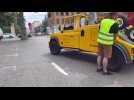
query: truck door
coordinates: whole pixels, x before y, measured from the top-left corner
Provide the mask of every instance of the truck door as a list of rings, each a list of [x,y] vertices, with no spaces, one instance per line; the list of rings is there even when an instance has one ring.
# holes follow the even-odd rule
[[[86,18],[84,17],[83,17],[79,20],[82,20],[80,22],[81,26],[80,39],[80,49],[85,51],[94,52],[94,53],[97,52],[97,44],[98,46],[97,41],[98,33],[99,29],[99,25],[95,24],[90,25],[92,24],[88,23],[86,22],[88,22]]]
[[[63,34],[62,37],[63,43],[63,47],[76,48],[80,47],[79,46],[79,33],[78,29],[75,28],[75,18],[74,17],[70,17],[70,18],[65,19],[64,28],[64,30],[62,34]]]

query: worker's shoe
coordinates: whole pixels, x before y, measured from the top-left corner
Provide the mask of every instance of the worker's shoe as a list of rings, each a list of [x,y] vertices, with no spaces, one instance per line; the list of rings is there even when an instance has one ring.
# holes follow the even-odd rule
[[[103,68],[97,68],[96,72],[100,72],[103,71]]]
[[[111,75],[114,74],[110,71],[103,71],[103,75]]]
[[[105,68],[107,69],[103,68],[103,75],[112,75],[113,73],[107,68]]]

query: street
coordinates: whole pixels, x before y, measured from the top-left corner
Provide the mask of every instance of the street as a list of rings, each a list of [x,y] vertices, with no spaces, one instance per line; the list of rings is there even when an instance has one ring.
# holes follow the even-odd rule
[[[21,41],[16,39],[12,40],[12,39],[0,41],[0,87],[53,87],[85,87],[89,86],[102,87],[107,87],[107,86],[111,87],[115,86],[120,87],[130,86],[134,86],[134,69],[133,65],[126,65],[122,70],[122,71],[109,76],[105,76],[100,73],[96,73],[96,56],[82,53],[80,54],[75,53],[77,52],[63,50],[63,51],[60,55],[56,55],[56,56],[50,54],[49,48],[48,45],[49,37],[47,36],[43,36],[41,37],[33,37],[28,40],[24,41]]]

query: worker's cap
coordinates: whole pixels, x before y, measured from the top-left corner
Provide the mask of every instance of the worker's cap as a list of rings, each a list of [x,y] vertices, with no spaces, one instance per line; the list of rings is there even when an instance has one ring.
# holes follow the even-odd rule
[[[117,14],[117,12],[109,12],[105,13],[105,18],[115,18]]]
[[[109,15],[116,15],[118,13],[116,12],[109,12]]]
[[[108,15],[108,16],[115,17],[117,16],[117,12],[110,12]]]

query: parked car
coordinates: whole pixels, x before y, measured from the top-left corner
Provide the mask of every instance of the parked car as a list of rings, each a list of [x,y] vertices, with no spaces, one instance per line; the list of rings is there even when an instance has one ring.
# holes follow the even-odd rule
[[[36,36],[41,36],[45,35],[45,33],[39,32],[34,34]]]
[[[51,28],[49,27],[47,27],[47,34],[52,34],[53,33]]]
[[[3,39],[3,32],[1,28],[0,29],[0,40]]]
[[[27,34],[28,37],[32,37],[32,34],[31,33],[27,33]]]
[[[35,32],[35,36],[39,36],[44,35],[40,32],[36,33]]]
[[[59,32],[60,32],[59,27],[60,26],[53,26],[53,31],[54,33]]]
[[[30,37],[28,38],[32,37],[32,34],[30,33],[25,34],[28,36],[26,37]],[[17,34],[18,39],[19,38],[22,38],[22,34]]]
[[[15,36],[16,38],[15,33],[4,33],[3,36],[3,38],[6,38],[4,39],[9,38],[15,38]]]

